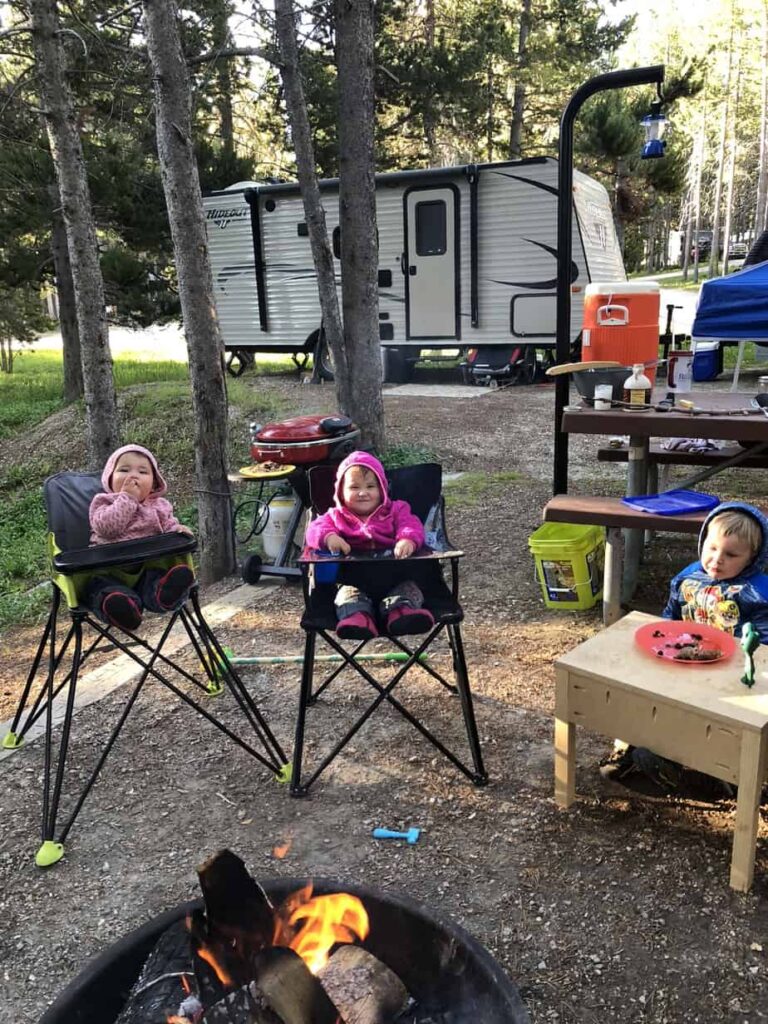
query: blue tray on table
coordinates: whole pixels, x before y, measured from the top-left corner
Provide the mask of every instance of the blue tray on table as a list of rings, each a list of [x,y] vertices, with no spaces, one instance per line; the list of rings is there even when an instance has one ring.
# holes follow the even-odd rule
[[[658,515],[678,515],[709,511],[720,504],[720,498],[709,494],[688,490],[671,490],[655,495],[642,495],[620,499],[634,509]]]

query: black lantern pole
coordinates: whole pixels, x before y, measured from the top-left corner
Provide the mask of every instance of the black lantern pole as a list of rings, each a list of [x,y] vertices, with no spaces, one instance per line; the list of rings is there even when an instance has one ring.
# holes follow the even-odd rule
[[[558,261],[557,288],[556,363],[568,363],[570,352],[572,234],[573,208],[572,192],[573,182],[573,124],[580,108],[589,97],[600,91],[654,83],[660,87],[664,79],[664,64],[647,67],[619,70],[596,76],[581,85],[568,102],[561,117],[558,156],[558,222],[557,245]],[[562,432],[562,414],[568,399],[569,384],[567,374],[556,376],[555,395],[554,477],[553,493],[566,493],[568,484],[568,435]]]

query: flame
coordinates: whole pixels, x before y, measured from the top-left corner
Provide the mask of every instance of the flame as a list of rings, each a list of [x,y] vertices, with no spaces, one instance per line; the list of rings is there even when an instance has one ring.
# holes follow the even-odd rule
[[[356,897],[346,893],[340,893],[312,897],[312,883],[288,897],[278,911],[274,940],[275,945],[287,946],[295,951],[305,962],[312,973],[317,973],[328,961],[332,947],[338,943],[350,943],[365,939],[370,930],[368,915],[361,901]]]
[[[211,951],[206,946],[202,946],[197,950],[197,955],[211,966],[215,973],[220,983],[225,986],[233,986],[234,982],[221,965],[216,960]]]

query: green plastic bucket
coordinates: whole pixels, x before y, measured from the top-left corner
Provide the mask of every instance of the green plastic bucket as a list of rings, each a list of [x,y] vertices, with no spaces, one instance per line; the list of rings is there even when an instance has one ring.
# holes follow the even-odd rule
[[[535,560],[536,574],[542,589],[542,595],[547,607],[560,610],[582,610],[592,608],[602,596],[605,535],[602,527],[552,522],[543,524],[529,538],[528,543]]]

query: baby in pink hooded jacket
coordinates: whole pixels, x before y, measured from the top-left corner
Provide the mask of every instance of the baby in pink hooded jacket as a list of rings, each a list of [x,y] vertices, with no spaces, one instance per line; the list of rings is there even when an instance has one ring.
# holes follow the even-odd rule
[[[92,545],[111,544],[172,532],[192,533],[176,519],[171,503],[164,497],[167,487],[152,452],[138,445],[125,445],[111,454],[103,470],[101,479],[104,492],[93,496],[89,511]],[[86,603],[101,619],[126,630],[134,630],[141,624],[143,608],[158,612],[172,611],[183,603],[194,580],[193,572],[186,563],[179,563],[166,570],[150,569],[144,571],[133,588],[110,576],[98,576],[91,579],[85,593]]]
[[[379,460],[366,452],[355,451],[340,463],[336,474],[334,506],[309,524],[305,540],[309,547],[339,555],[392,549],[395,559],[406,559],[425,543],[422,522],[412,512],[406,501],[389,499],[386,476]],[[339,587],[335,600],[338,636],[344,639],[370,639],[378,636],[374,597],[385,629],[391,636],[424,633],[434,624],[433,615],[423,606],[424,596],[417,584],[402,572],[382,573],[386,583],[377,587],[370,573],[364,589],[347,581]]]

